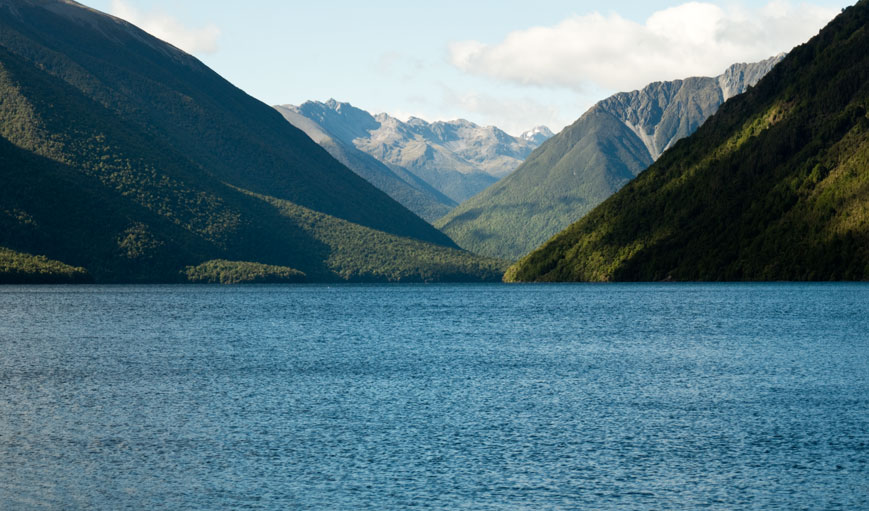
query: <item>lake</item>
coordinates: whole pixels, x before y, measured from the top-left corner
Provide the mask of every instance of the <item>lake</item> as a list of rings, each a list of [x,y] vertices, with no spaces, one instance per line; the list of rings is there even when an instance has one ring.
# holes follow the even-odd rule
[[[336,510],[789,509],[846,510],[869,509],[869,284],[620,284],[610,285],[388,285],[204,287],[185,286],[0,287],[0,508],[5,510],[80,509],[115,510]]]

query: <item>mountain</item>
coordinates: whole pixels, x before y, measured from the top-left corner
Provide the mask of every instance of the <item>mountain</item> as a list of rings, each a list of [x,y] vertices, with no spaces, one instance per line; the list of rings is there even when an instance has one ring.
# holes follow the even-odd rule
[[[807,43],[796,48],[752,89],[731,99],[692,136],[674,145],[652,166],[600,206],[510,268],[505,280],[519,281],[798,280],[869,280],[869,45],[869,1],[863,0],[847,9]]]
[[[519,138],[527,141],[537,146],[541,145],[541,144],[555,135],[547,126],[538,126],[530,130],[522,133]]]
[[[616,94],[596,104],[571,125],[544,143],[511,175],[459,206],[435,224],[462,247],[479,254],[515,260],[533,249],[578,219],[630,181],[677,141],[693,132],[728,99],[754,84],[784,57],[779,56],[754,64],[735,64],[719,77],[697,77],[667,82],[657,82],[637,91]]]
[[[65,282],[84,271],[94,282],[170,282],[208,279],[208,273],[232,265],[236,282],[247,272],[254,279],[298,279],[301,271],[308,281],[490,279],[498,274],[500,262],[471,257],[438,231],[338,162],[271,108],[245,94],[191,56],[121,20],[66,0],[0,0],[0,246],[4,254],[0,281],[46,281],[53,267]]]
[[[347,147],[353,147],[366,153],[383,163],[408,182],[415,178],[429,185],[454,203],[459,203],[478,193],[514,170],[545,138],[549,130],[543,126],[528,138],[514,137],[495,127],[482,127],[465,120],[429,123],[419,118],[410,118],[406,123],[386,114],[372,115],[347,103],[338,102],[333,99],[324,103],[309,101],[300,106],[285,105],[278,107],[282,112],[293,111],[313,122],[320,131]],[[371,175],[370,171],[355,169],[361,176]]]
[[[431,222],[443,216],[456,206],[456,202],[447,197],[413,174],[403,169],[398,168],[392,169],[372,156],[358,149],[352,144],[328,134],[313,118],[319,118],[310,109],[302,110],[298,107],[288,106],[276,106],[275,108],[293,125],[303,131],[313,140],[325,149],[336,159],[407,208],[426,220]]]

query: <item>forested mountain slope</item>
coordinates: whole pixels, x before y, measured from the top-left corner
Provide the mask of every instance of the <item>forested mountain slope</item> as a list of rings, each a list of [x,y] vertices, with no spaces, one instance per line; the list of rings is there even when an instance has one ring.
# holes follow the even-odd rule
[[[518,259],[578,219],[630,181],[677,141],[692,133],[729,98],[744,91],[768,72],[784,56],[779,56],[754,64],[735,64],[718,77],[697,77],[667,82],[657,82],[637,91],[617,94],[598,103],[571,125],[543,144],[512,174],[459,206],[435,224],[462,247],[480,254],[509,259]]]
[[[308,280],[471,280],[496,278],[501,263],[475,258],[457,249],[447,237],[346,168],[272,109],[243,93],[192,57],[122,21],[67,0],[0,0],[0,246],[16,254],[42,256],[86,271],[97,282],[168,282],[188,279],[187,269],[212,260],[234,261],[242,268],[280,267],[275,276],[304,272]],[[25,255],[9,261],[26,261]]]
[[[676,144],[645,172],[586,216],[511,267],[504,279],[512,281],[788,280],[864,280],[869,278],[869,33],[869,2],[862,0],[846,10],[809,42],[796,48],[755,87],[728,102],[692,136]]]

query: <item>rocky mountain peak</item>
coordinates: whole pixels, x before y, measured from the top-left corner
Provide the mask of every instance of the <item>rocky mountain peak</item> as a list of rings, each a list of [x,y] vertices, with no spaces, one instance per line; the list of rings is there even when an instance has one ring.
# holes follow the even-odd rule
[[[548,127],[540,125],[542,126],[537,126],[529,130],[522,133],[519,138],[533,143],[538,145],[555,135]]]
[[[349,103],[336,101],[335,99],[330,99],[325,102],[313,101],[306,102],[299,106],[284,105],[283,108],[294,111],[301,115],[314,121],[332,136],[351,144],[354,139],[367,136],[368,132],[379,127],[381,123],[365,111],[355,107]]]
[[[408,118],[406,124],[409,126],[420,129],[426,128],[430,125],[428,122],[420,118],[413,116]]]
[[[349,104],[330,99],[324,103],[308,102],[299,107],[284,106],[315,122],[325,133],[375,158],[392,169],[413,176],[456,202],[460,202],[477,193],[519,166],[522,162],[551,132],[545,127],[536,128],[536,136],[514,137],[494,126],[481,126],[466,119],[430,122],[415,116],[403,121],[384,113],[372,115]]]
[[[745,91],[749,86],[753,86],[787,55],[781,52],[780,54],[760,62],[748,64],[744,63],[735,64],[730,67],[721,75],[717,77],[724,101]]]
[[[716,77],[694,77],[664,82],[655,82],[639,90],[615,94],[592,107],[592,112],[613,115],[638,136],[648,150],[652,162],[677,141],[691,134],[729,98],[742,93],[755,84],[786,56],[781,54],[756,63],[743,63],[732,65],[722,74]]]

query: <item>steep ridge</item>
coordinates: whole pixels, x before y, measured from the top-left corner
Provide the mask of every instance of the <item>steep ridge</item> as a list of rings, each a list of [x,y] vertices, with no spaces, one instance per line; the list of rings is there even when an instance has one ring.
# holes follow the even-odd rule
[[[297,106],[274,106],[283,117],[292,124],[306,133],[309,137],[326,150],[336,159],[407,208],[427,221],[432,222],[446,214],[458,204],[450,199],[410,172],[393,170],[375,158],[340,139],[330,135],[312,119],[302,114]]]
[[[315,123],[320,130],[349,147],[354,147],[368,154],[386,165],[414,187],[420,180],[457,204],[477,193],[511,172],[551,133],[545,126],[537,128],[525,138],[512,136],[495,127],[483,127],[465,120],[429,123],[415,117],[403,122],[386,114],[372,115],[365,111],[333,99],[326,102],[309,101],[300,106],[284,105],[278,109],[293,111]]]
[[[847,9],[810,41],[796,48],[755,87],[729,101],[693,135],[675,145],[641,175],[582,219],[515,264],[504,278],[511,281],[708,280],[864,280],[869,278],[869,53],[869,1],[863,0]]]
[[[72,272],[82,269],[96,282],[174,282],[187,280],[190,268],[215,260],[222,264],[203,267],[233,268],[235,281],[244,281],[244,271],[299,277],[302,271],[308,281],[481,280],[497,278],[503,266],[500,262],[480,259],[455,248],[445,236],[344,167],[272,109],[250,98],[189,56],[122,21],[65,0],[0,0],[0,245],[12,263]],[[27,255],[53,260],[43,264]]]
[[[596,104],[573,124],[543,144],[512,174],[478,195],[463,203],[435,224],[464,248],[480,254],[509,259],[519,258],[582,216],[631,180],[677,141],[692,133],[729,98],[753,85],[782,59],[782,55],[754,64],[735,64],[719,77],[699,77],[651,84],[641,90],[617,94]]]

